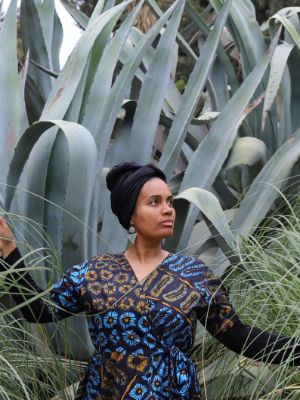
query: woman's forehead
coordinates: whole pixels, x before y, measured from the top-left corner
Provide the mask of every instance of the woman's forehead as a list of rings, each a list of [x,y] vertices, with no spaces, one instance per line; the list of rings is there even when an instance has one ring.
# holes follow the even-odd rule
[[[171,196],[172,194],[169,187],[167,183],[161,179],[156,177],[154,177],[147,181],[143,186],[139,194],[143,197],[155,196],[156,195]]]

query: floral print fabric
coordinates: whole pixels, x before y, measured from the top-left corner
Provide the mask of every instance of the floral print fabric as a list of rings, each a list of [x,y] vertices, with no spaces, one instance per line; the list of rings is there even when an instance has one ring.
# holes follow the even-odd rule
[[[226,330],[234,324],[235,318],[233,309],[220,282],[198,258],[169,254],[162,263],[141,282],[138,281],[124,254],[105,254],[93,258],[68,270],[64,276],[55,286],[51,293],[51,299],[56,304],[55,313],[58,319],[66,318],[68,311],[75,313],[85,311],[87,316],[89,329],[96,351],[89,364],[76,396],[76,400],[155,400],[173,399],[188,400],[201,399],[201,391],[194,366],[189,356],[194,342],[197,319],[204,320],[212,333]]]

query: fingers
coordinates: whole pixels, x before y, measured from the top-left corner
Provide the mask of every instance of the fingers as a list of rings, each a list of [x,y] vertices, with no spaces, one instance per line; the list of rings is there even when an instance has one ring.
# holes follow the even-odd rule
[[[2,227],[2,229],[8,229],[8,225],[3,217],[0,217],[0,227]]]

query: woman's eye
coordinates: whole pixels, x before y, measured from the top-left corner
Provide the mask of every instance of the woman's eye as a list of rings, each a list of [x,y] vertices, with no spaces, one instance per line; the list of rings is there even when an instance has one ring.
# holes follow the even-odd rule
[[[168,202],[169,206],[172,207],[173,207],[173,199],[169,199]]]
[[[153,205],[157,205],[158,204],[158,200],[156,199],[154,199],[150,201],[150,204]]]

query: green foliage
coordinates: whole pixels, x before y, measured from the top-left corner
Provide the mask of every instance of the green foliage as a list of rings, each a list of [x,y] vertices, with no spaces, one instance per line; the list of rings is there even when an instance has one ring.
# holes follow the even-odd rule
[[[299,308],[300,294],[299,242],[300,234],[299,202],[294,201],[292,206],[288,204],[288,212],[284,214],[276,214],[265,221],[255,235],[251,235],[247,240],[240,241],[237,248],[237,255],[240,261],[235,267],[228,270],[224,279],[225,284],[230,290],[230,299],[235,306],[235,310],[243,322],[270,332],[279,333],[299,340],[300,332],[299,322],[300,318]],[[213,339],[203,329],[199,337],[199,345],[194,354],[195,361],[201,370],[200,376],[207,389],[210,399],[294,399],[298,399],[300,392],[300,376],[298,370],[290,367],[285,363],[274,365],[255,362],[233,353],[227,350]]]
[[[289,197],[291,178],[297,169],[300,152],[299,137],[299,59],[300,55],[299,8],[282,9],[260,28],[251,0],[210,1],[210,7],[203,12],[198,12],[190,1],[178,0],[163,12],[154,0],[145,1],[157,16],[157,21],[145,34],[133,27],[143,2],[127,13],[131,1],[99,1],[89,20],[64,0],[63,4],[83,29],[82,35],[61,72],[57,63],[62,35],[62,29],[52,1],[22,0],[20,16],[22,42],[26,59],[18,70],[16,38],[17,1],[12,0],[0,32],[0,49],[4,61],[0,66],[1,125],[0,130],[0,206],[4,211],[20,215],[24,218],[14,224],[16,236],[24,253],[30,248],[40,248],[45,258],[49,239],[66,268],[98,253],[124,251],[129,238],[109,209],[109,194],[105,186],[105,174],[115,163],[126,160],[157,163],[166,172],[176,199],[177,220],[174,237],[164,244],[168,250],[197,254],[209,262],[217,273],[223,274],[230,263],[235,262],[236,250],[241,234],[246,237],[254,232],[277,204],[279,190]],[[70,318],[67,323],[69,334],[68,356],[85,359],[93,353],[93,347],[81,318]],[[181,94],[172,78],[178,62],[178,47],[191,59],[191,72]],[[45,329],[54,339],[58,351],[64,354],[66,350],[64,329],[55,329],[49,325]],[[187,27],[198,38],[192,46],[186,40]],[[47,271],[42,271],[38,277],[40,284],[48,283]],[[181,26],[182,17],[188,18],[188,25]],[[299,182],[293,177],[293,189]]]

